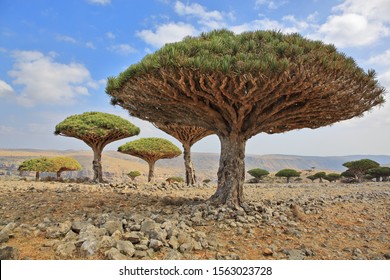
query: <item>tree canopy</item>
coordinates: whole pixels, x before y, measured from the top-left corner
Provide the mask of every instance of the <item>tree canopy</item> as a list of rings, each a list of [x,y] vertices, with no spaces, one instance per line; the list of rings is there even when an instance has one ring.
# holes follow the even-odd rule
[[[247,173],[249,174],[258,180],[259,180],[263,177],[269,174],[270,173],[266,170],[258,168],[256,168],[254,169],[248,170]]]
[[[76,160],[72,158],[68,157],[53,157],[55,158],[50,158],[50,160],[53,164],[53,169],[57,174],[57,178],[59,178],[60,177],[62,172],[67,171],[75,171],[82,170],[82,167],[80,163]]]
[[[184,152],[183,153],[185,167],[186,177],[186,185],[193,185],[196,183],[196,179],[195,170],[191,158],[191,147],[197,142],[207,136],[208,136],[214,133],[202,127],[192,126],[187,126],[183,125],[173,124],[154,123],[154,127],[155,126],[165,132],[174,137],[182,143]]]
[[[40,174],[40,172],[54,172],[53,163],[46,157],[39,157],[41,158],[37,158],[29,159],[24,161],[19,165],[18,170],[19,172],[28,171],[35,171],[36,173],[36,180],[39,180]]]
[[[376,168],[380,166],[380,164],[372,160],[368,159],[362,159],[360,160],[352,161],[344,163],[343,166],[348,168],[347,173],[353,175],[360,182],[369,169],[371,169]]]
[[[245,32],[238,35],[226,30],[217,30],[194,37],[187,37],[183,41],[166,45],[158,51],[149,55],[117,76],[108,78],[106,91],[111,97],[112,104],[117,104],[128,110],[131,115],[150,121],[202,127],[217,134],[221,142],[221,155],[218,173],[218,189],[211,199],[215,203],[230,203],[238,205],[243,201],[243,184],[245,177],[245,143],[251,137],[262,132],[271,134],[304,128],[316,128],[361,115],[372,107],[383,103],[385,89],[379,85],[373,70],[365,71],[357,65],[353,59],[340,52],[332,45],[306,39],[298,34],[284,34],[280,32],[268,31]]]
[[[128,121],[118,116],[106,113],[98,112],[87,112],[82,114],[70,116],[60,123],[56,125],[54,134],[63,136],[72,137],[82,140],[89,146],[91,147],[94,153],[93,167],[94,173],[94,181],[103,182],[101,160],[101,153],[106,145],[112,142],[139,134],[140,129]]]
[[[283,169],[279,171],[275,174],[275,176],[280,177],[286,177],[287,179],[287,183],[291,182],[290,181],[290,178],[295,177],[299,177],[301,173],[293,169]]]
[[[166,159],[173,158],[178,156],[182,153],[181,150],[168,140],[161,138],[143,138],[136,140],[132,141],[118,147],[119,152],[127,154],[138,157],[146,161],[149,165],[149,172],[148,181],[152,180],[154,176],[154,166],[156,161],[160,159]]]

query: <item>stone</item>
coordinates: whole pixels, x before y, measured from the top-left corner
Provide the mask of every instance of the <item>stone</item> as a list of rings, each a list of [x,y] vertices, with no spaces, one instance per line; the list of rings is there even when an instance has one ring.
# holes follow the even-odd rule
[[[72,225],[71,226],[71,230],[76,233],[80,233],[80,231],[88,225],[88,223],[83,221],[73,221]]]
[[[91,236],[84,241],[81,246],[81,252],[85,255],[92,255],[96,254],[100,247],[100,242],[93,236]]]
[[[102,248],[108,248],[115,247],[117,242],[118,241],[113,238],[114,237],[108,236],[103,236],[100,241],[99,247]]]
[[[0,234],[0,243],[4,243],[8,241],[9,240],[9,236],[7,232],[5,232],[1,231]]]
[[[136,250],[133,256],[135,258],[143,258],[147,257],[148,253],[147,255],[146,249],[145,251]]]
[[[154,251],[158,251],[164,246],[162,242],[159,240],[155,239],[151,239],[149,244],[149,248],[153,249]]]
[[[107,257],[108,260],[124,260],[128,259],[128,257],[120,252],[117,248],[112,248],[108,250],[103,254]]]
[[[110,220],[105,223],[104,222],[103,228],[105,228],[110,236],[111,235],[116,231],[119,230],[122,234],[123,232],[123,226],[121,221],[117,220]]]
[[[6,246],[8,247],[0,248],[0,260],[18,260],[20,255],[20,253],[18,249],[10,246]]]
[[[9,234],[10,233],[17,227],[17,224],[13,222],[11,222],[7,224],[1,231],[1,232]]]
[[[141,238],[136,232],[127,232],[123,235],[123,239],[129,241],[134,244],[136,244],[140,242]]]
[[[265,248],[263,251],[263,255],[266,256],[272,256],[274,252],[273,251],[271,248]]]
[[[169,250],[169,252],[164,255],[164,260],[181,260],[183,259],[183,255],[176,250]]]
[[[180,253],[187,253],[191,251],[192,251],[193,247],[194,247],[193,244],[194,243],[186,242],[188,243],[184,243],[180,245],[179,250]]]
[[[136,251],[133,244],[129,241],[121,240],[117,240],[116,244],[116,248],[120,251],[119,252],[127,256],[132,257]]]
[[[172,249],[176,250],[178,249],[180,245],[178,241],[177,237],[173,236],[169,239],[168,243],[172,248]]]
[[[56,255],[61,258],[69,258],[73,257],[73,256],[76,251],[76,247],[73,242],[66,242],[58,245],[56,249]]]

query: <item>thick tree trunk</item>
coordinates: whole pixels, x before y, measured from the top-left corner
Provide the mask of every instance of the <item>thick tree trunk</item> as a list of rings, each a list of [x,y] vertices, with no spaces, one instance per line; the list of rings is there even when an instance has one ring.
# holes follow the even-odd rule
[[[103,181],[103,173],[102,169],[101,160],[102,149],[95,147],[93,150],[94,154],[94,158],[92,163],[93,165],[94,176],[93,181],[98,183],[102,183]]]
[[[219,136],[221,143],[221,151],[218,175],[218,186],[216,192],[210,199],[213,203],[239,207],[243,201],[243,185],[245,177],[245,148],[246,140],[238,135],[231,135],[228,137]]]
[[[36,171],[36,176],[35,177],[37,182],[39,180],[40,176],[40,172],[38,171]]]
[[[57,179],[60,179],[62,171],[57,171],[56,173]]]
[[[191,146],[188,144],[183,144],[183,148],[184,152],[183,153],[185,166],[186,178],[186,184],[189,185],[194,185],[196,182],[195,170],[192,163],[191,156]]]
[[[148,182],[149,182],[153,181],[154,177],[154,171],[155,161],[150,161],[149,163],[148,161],[149,167]]]

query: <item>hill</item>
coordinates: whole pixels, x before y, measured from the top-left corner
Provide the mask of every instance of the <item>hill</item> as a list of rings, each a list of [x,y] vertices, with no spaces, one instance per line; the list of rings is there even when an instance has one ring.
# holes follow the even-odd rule
[[[390,156],[386,155],[359,155],[337,156],[310,156],[288,155],[246,155],[246,169],[261,168],[274,172],[284,168],[290,168],[300,170],[330,170],[340,172],[345,170],[342,164],[349,161],[367,158],[374,160],[383,165],[390,165]],[[0,175],[15,174],[18,166],[23,160],[30,158],[44,156],[48,157],[59,156],[68,156],[77,159],[83,167],[82,171],[69,173],[73,177],[92,177],[92,151],[61,150],[41,150],[25,149],[21,150],[5,149],[0,149]],[[137,170],[141,172],[142,176],[141,180],[145,180],[147,175],[148,169],[147,163],[140,159],[113,151],[104,151],[102,160],[104,175],[107,179],[115,179],[122,180],[127,179],[126,173],[132,170]],[[192,157],[198,178],[202,180],[208,178],[215,180],[219,163],[219,154],[213,153],[193,153]],[[157,161],[156,168],[156,174],[159,179],[164,179],[170,176],[183,176],[184,172],[184,164],[182,156],[173,159],[161,160]]]

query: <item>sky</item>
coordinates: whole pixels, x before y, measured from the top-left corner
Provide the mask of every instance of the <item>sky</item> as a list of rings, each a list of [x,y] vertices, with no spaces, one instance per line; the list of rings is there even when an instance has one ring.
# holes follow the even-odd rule
[[[195,36],[214,29],[225,28],[237,33],[253,30],[279,30],[285,33],[298,32],[307,38],[333,44],[341,51],[354,58],[362,69],[375,69],[381,85],[390,90],[390,0],[301,0],[239,0],[209,1],[201,0],[150,0],[138,1],[116,0],[0,0],[0,148],[13,149],[30,148],[34,149],[87,150],[89,146],[77,139],[53,135],[55,125],[71,115],[91,111],[97,111],[115,114],[128,120],[142,129],[140,135],[111,143],[106,149],[113,150],[126,142],[145,137],[163,137],[180,146],[177,140],[153,127],[150,123],[131,117],[124,109],[110,105],[110,98],[105,92],[106,79],[117,75],[131,65],[140,61],[144,56],[161,48],[165,43],[179,41],[186,36]],[[314,130],[304,129],[274,135],[260,134],[247,141],[246,154],[280,154],[325,156],[375,154],[390,155],[390,100],[381,107],[373,109],[364,116]],[[216,135],[202,139],[192,147],[194,152],[219,153],[220,145]],[[390,93],[386,93],[386,99],[390,99]]]

